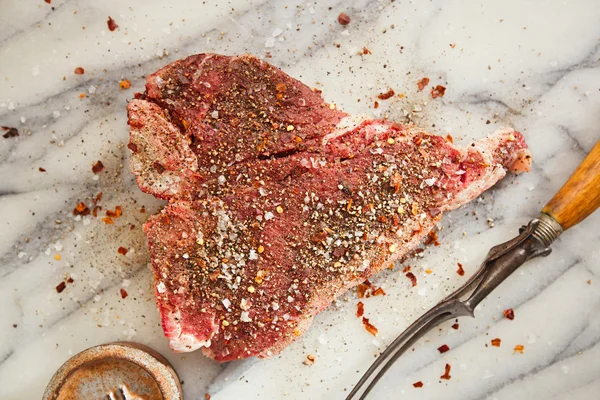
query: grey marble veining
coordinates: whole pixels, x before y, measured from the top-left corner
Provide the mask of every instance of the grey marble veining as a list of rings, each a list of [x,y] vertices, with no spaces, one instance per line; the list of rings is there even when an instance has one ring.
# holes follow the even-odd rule
[[[294,2],[290,1],[80,1],[24,2],[5,0],[0,13],[0,125],[18,128],[19,137],[0,138],[0,343],[0,399],[38,399],[53,373],[67,358],[90,346],[114,340],[134,340],[150,345],[166,356],[179,372],[187,399],[202,399],[207,392],[215,399],[341,399],[379,352],[425,310],[461,284],[475,269],[490,247],[513,236],[547,202],[600,137],[600,4],[596,1],[379,1],[375,0]],[[507,177],[473,203],[443,216],[439,247],[428,247],[421,257],[409,261],[420,283],[413,289],[398,267],[375,278],[388,294],[365,300],[365,312],[380,331],[376,338],[370,335],[355,316],[356,293],[348,293],[315,319],[312,328],[286,351],[268,360],[248,360],[220,365],[197,353],[175,354],[168,349],[154,304],[146,246],[141,226],[148,214],[159,210],[163,203],[139,191],[127,167],[125,105],[135,91],[142,91],[145,76],[175,59],[201,52],[252,53],[278,66],[291,75],[323,91],[324,98],[353,114],[412,122],[434,133],[451,135],[461,145],[508,125],[524,133],[534,157],[532,173]],[[477,309],[477,319],[460,319],[458,331],[446,324],[428,336],[394,366],[372,395],[373,399],[597,399],[600,392],[600,251],[600,217],[598,213],[563,235],[555,244],[552,256],[528,263]],[[91,207],[96,194],[103,192],[100,216],[120,204],[124,213],[112,226],[93,216],[73,217],[72,210],[81,200]],[[443,98],[432,99],[427,89],[419,93],[416,82],[424,76],[448,88]],[[373,105],[377,95],[390,88],[405,96]],[[335,20],[342,10],[353,19],[345,28]],[[440,381],[446,362],[452,365],[452,380]],[[106,168],[95,176],[90,167],[100,159]],[[120,27],[112,33],[106,27],[109,14]],[[54,287],[69,277],[73,279],[59,295]],[[503,319],[502,310],[514,308],[515,320]],[[123,78],[133,82],[130,90],[118,89]],[[464,265],[466,277],[456,275],[456,261]],[[302,364],[309,353],[317,359],[312,367]],[[452,350],[440,356],[436,348],[447,343]],[[499,349],[489,344],[495,337],[503,339]],[[513,354],[517,343],[525,347],[523,354]],[[129,250],[125,257],[116,251],[121,245]],[[72,73],[77,66],[85,69],[83,76]],[[416,380],[425,383],[420,390],[411,386]],[[372,54],[360,54],[365,46]],[[121,299],[121,287],[129,294]]]

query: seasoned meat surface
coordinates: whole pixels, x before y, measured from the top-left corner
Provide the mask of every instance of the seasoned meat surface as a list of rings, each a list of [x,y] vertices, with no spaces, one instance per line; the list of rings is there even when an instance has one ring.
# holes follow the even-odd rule
[[[253,356],[266,357],[278,353],[308,328],[313,318],[338,296],[412,250],[440,219],[443,213],[470,201],[503,177],[508,169],[518,173],[529,169],[530,157],[522,135],[511,129],[502,130],[461,150],[442,138],[412,127],[381,120],[356,120],[324,102],[320,95],[278,69],[251,56],[230,57],[204,54],[174,62],[147,78],[146,93],[129,103],[131,167],[142,190],[170,201],[166,207],[145,224],[155,279],[157,301],[166,337],[175,351],[190,351],[202,348],[206,355],[221,362]]]

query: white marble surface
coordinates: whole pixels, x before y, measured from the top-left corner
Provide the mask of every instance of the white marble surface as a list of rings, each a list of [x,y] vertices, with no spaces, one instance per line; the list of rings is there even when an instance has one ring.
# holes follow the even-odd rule
[[[341,399],[381,350],[417,316],[470,276],[490,246],[510,238],[557,190],[600,136],[600,3],[595,0],[500,1],[241,1],[75,0],[29,1],[3,0],[0,15],[0,125],[18,127],[21,136],[0,140],[0,399],[39,399],[51,375],[68,357],[94,344],[127,339],[149,344],[169,358],[179,372],[187,399],[202,399],[207,392],[215,399]],[[440,246],[428,248],[422,258],[409,261],[420,283],[412,289],[398,266],[375,279],[389,295],[365,300],[366,314],[380,331],[374,339],[355,316],[357,294],[349,293],[317,318],[311,330],[276,358],[218,365],[199,354],[173,355],[163,337],[153,299],[144,238],[139,227],[147,215],[138,211],[143,204],[152,213],[162,204],[138,190],[127,167],[125,102],[143,88],[144,76],[170,61],[196,52],[254,53],[283,68],[289,74],[323,90],[325,98],[352,113],[411,120],[437,134],[450,134],[462,145],[506,125],[524,132],[535,159],[532,173],[508,177],[478,201],[443,217]],[[462,319],[456,332],[447,323],[424,339],[391,370],[370,399],[597,399],[600,392],[600,234],[598,213],[560,238],[550,257],[533,261],[512,277],[477,310],[477,319]],[[121,204],[125,213],[111,226],[96,218],[75,219],[70,212],[79,200],[88,203],[101,190],[104,210]],[[427,91],[418,93],[416,83],[423,75],[448,88],[445,97],[432,100]],[[372,108],[376,95],[390,87],[406,96]],[[59,295],[54,287],[70,275],[75,280]],[[439,381],[445,363],[452,364],[451,381]],[[90,166],[99,159],[105,164],[105,171],[95,177]],[[342,10],[353,20],[346,28],[335,21]],[[511,307],[516,311],[513,322],[502,318],[502,310]],[[120,27],[111,33],[105,22],[110,14]],[[119,91],[120,79],[132,80],[131,90]],[[446,342],[452,350],[441,356],[435,349]],[[317,357],[314,366],[303,365],[307,353]],[[456,275],[456,261],[463,263],[467,276]],[[500,349],[488,345],[495,336],[503,339]],[[131,249],[126,257],[116,253],[119,245]],[[512,354],[516,344],[525,345],[524,354]],[[130,295],[123,300],[118,292],[123,286]],[[416,380],[425,383],[421,390],[411,387]],[[357,55],[365,45],[373,54]],[[85,75],[72,74],[81,65]]]

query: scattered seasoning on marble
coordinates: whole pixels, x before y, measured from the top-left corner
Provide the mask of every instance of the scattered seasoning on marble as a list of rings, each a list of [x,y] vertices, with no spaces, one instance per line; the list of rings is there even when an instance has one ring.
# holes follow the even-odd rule
[[[114,31],[120,26],[109,16],[107,22],[107,24],[109,31],[113,32]]]
[[[450,350],[449,346],[447,344],[443,344],[445,345],[440,346],[437,350],[442,354]]]
[[[416,382],[412,384],[414,386],[412,387],[418,388],[422,388],[423,386],[423,382],[421,381],[417,381],[419,382]]]
[[[363,303],[359,301],[357,304],[357,309],[356,316],[359,318],[363,316],[364,312],[364,303]]]
[[[437,85],[431,90],[431,94],[432,98],[443,97],[445,93],[446,88],[445,87],[441,85]]]
[[[395,95],[395,91],[394,90],[390,88],[387,92],[383,93],[381,93],[376,97],[381,100],[386,100],[394,96]]]
[[[378,330],[375,326],[370,323],[368,318],[364,317],[362,318],[362,322],[366,330],[374,336],[377,336]]]
[[[77,75],[83,75],[85,71],[84,70],[82,67],[77,67],[74,69],[74,73]]]
[[[104,170],[104,166],[102,162],[99,159],[97,162],[93,164],[92,168],[92,172],[95,174],[97,174],[103,171]]]
[[[120,294],[122,299],[125,299],[128,295],[128,293],[124,288],[120,288]]]
[[[408,272],[406,275],[406,277],[410,279],[413,288],[414,287],[417,285],[417,279],[415,275],[411,272]]]
[[[443,375],[439,377],[441,378],[439,379],[450,380],[451,378],[450,373],[451,369],[451,365],[450,364],[446,364],[445,366],[445,370]]]
[[[424,77],[419,81],[417,83],[418,90],[421,91],[429,84],[430,80],[428,77]]]
[[[503,311],[504,317],[510,320],[514,320],[515,315],[514,314],[514,310],[511,308]]]
[[[308,354],[306,357],[306,360],[302,363],[305,365],[309,366],[314,364],[315,362],[315,358],[312,354]]]
[[[57,293],[61,293],[66,287],[66,283],[63,281],[64,282],[60,282],[56,287],[56,289]]]
[[[126,90],[130,88],[131,87],[131,83],[130,81],[125,79],[126,80],[121,80],[119,83],[120,90]]]
[[[126,255],[128,251],[127,249],[123,247],[119,247],[117,251],[118,253],[122,255]]]
[[[457,270],[457,274],[460,276],[464,276],[465,274],[465,272],[463,268],[462,264],[457,262],[458,269]]]
[[[73,215],[78,216],[85,216],[90,214],[90,210],[89,209],[85,204],[84,202],[79,202],[73,210]]]
[[[2,126],[1,129],[7,132],[2,135],[2,137],[6,139],[19,136],[19,133],[17,128]]]
[[[499,338],[495,338],[491,340],[491,345],[495,347],[500,347],[501,343],[501,339]]]
[[[342,12],[343,13],[340,13],[337,20],[338,20],[338,23],[344,26],[348,25],[351,21],[350,17],[346,14]]]
[[[523,354],[524,348],[524,346],[519,344],[514,347],[514,353],[515,355],[518,351],[518,353]]]

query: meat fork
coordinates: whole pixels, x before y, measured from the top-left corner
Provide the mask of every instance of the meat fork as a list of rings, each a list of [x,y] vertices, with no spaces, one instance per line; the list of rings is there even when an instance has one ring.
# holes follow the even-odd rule
[[[536,257],[544,257],[551,253],[550,246],[561,233],[580,222],[596,210],[600,205],[600,142],[599,140],[570,178],[551,200],[543,208],[538,217],[533,219],[525,226],[521,228],[518,236],[506,242],[491,248],[477,272],[462,286],[424,314],[399,335],[368,369],[345,400],[365,399],[373,388],[395,361],[424,335],[432,329],[443,322],[459,317],[468,316],[474,317],[474,311],[477,305],[518,268],[527,261]]]

